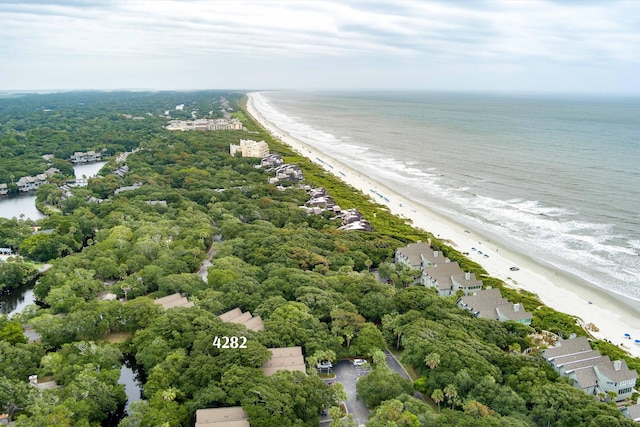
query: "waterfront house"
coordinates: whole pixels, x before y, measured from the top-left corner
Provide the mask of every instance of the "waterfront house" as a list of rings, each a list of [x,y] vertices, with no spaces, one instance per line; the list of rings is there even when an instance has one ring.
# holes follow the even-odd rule
[[[52,168],[54,167],[47,169],[44,173],[47,177],[51,177],[57,174],[61,174],[61,171],[57,168]]]
[[[70,157],[70,161],[75,164],[80,163],[86,163],[99,161],[102,159],[101,154],[102,153],[91,150],[86,152],[74,152]]]
[[[465,295],[457,300],[458,307],[469,311],[479,318],[484,318],[496,320],[503,322],[506,321],[515,321],[526,325],[530,325],[532,320],[532,313],[526,311],[522,305],[518,303],[512,303],[501,296],[500,290],[496,288],[490,288],[478,291],[470,295]]]
[[[28,176],[26,177],[22,177],[15,183],[18,187],[19,192],[28,192],[37,189],[35,177]]]
[[[0,183],[0,195],[7,195],[8,193],[8,187],[6,183]]]

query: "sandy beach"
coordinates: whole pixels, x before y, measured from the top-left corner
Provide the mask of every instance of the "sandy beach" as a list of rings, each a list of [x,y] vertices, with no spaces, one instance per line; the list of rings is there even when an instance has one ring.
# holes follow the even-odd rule
[[[579,317],[586,324],[592,323],[599,328],[598,332],[591,332],[596,338],[608,340],[626,350],[635,357],[640,357],[640,343],[635,343],[636,339],[640,340],[640,314],[631,307],[620,303],[619,298],[593,287],[569,275],[541,264],[528,257],[516,253],[473,230],[468,230],[425,206],[414,203],[362,173],[353,170],[335,158],[330,157],[297,139],[267,121],[254,107],[251,93],[246,107],[252,116],[275,137],[343,181],[373,198],[377,203],[387,206],[393,214],[411,220],[413,226],[426,230],[441,239],[447,241],[460,252],[469,252],[469,258],[481,265],[492,276],[501,279],[510,286],[524,289],[536,294],[544,304],[559,311]],[[510,271],[511,266],[517,266],[519,271]]]

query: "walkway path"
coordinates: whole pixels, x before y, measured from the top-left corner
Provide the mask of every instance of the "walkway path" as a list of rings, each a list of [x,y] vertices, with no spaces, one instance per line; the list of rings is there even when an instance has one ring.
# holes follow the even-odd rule
[[[212,266],[211,260],[215,254],[214,248],[215,244],[221,242],[221,235],[217,234],[212,237],[212,246],[208,249],[206,258],[202,263],[196,274],[200,276],[204,282],[207,282],[208,268]]]

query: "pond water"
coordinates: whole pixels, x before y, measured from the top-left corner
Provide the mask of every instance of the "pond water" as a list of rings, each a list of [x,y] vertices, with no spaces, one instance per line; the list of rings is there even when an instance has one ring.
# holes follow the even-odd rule
[[[14,314],[22,311],[27,305],[34,304],[33,287],[25,287],[27,286],[9,291],[0,292],[0,314],[6,314],[10,317]]]
[[[125,392],[128,399],[124,410],[129,411],[130,404],[136,401],[141,400],[142,396],[142,388],[136,374],[126,361],[122,366],[120,372],[120,377],[118,381],[119,384],[123,384],[125,387]]]
[[[95,177],[102,167],[106,162],[96,162],[92,163],[80,164],[74,166],[74,172],[76,179],[86,178],[90,178]]]
[[[0,197],[0,217],[9,218],[20,218],[36,220],[47,217],[35,208],[35,192],[27,194],[22,194],[8,197],[4,196]],[[33,303],[33,287],[22,287],[9,292],[0,292],[0,314],[7,314],[10,316],[21,311],[28,305]],[[92,163],[84,164],[74,166],[74,171],[76,178],[85,178],[94,177],[106,162],[96,162]]]
[[[2,196],[0,199],[0,217],[9,218],[20,218],[36,220],[43,218],[46,216],[36,209],[35,202],[35,194],[20,194],[22,195],[8,196]]]
[[[12,219],[13,217],[20,218],[23,214],[25,219],[38,220],[46,216],[36,209],[35,204],[35,191],[30,193],[10,196],[4,196],[0,197],[0,217]],[[74,172],[76,179],[94,177],[106,162],[95,162],[93,163],[82,164],[74,166]]]

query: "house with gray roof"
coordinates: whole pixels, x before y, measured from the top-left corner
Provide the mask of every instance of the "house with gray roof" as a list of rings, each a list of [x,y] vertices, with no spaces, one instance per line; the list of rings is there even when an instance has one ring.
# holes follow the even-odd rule
[[[636,371],[629,369],[624,359],[612,361],[606,356],[602,356],[599,351],[593,350],[585,337],[579,337],[566,340],[562,340],[554,347],[543,350],[542,357],[561,375],[571,378],[575,387],[579,388],[588,394],[594,395],[603,394],[608,396],[610,392],[615,394],[614,400],[621,401],[631,397],[638,375]]]
[[[423,242],[409,243],[405,248],[397,248],[395,254],[395,262],[406,266],[412,269],[418,270],[423,268],[423,254],[433,251],[429,243]]]
[[[495,288],[490,288],[478,291],[470,295],[463,296],[457,300],[458,307],[472,312],[476,317],[496,320],[501,321],[515,321],[526,325],[530,325],[532,320],[532,313],[526,311],[522,305],[517,303],[512,303],[502,297],[499,289]]]
[[[419,281],[423,286],[435,288],[439,296],[451,296],[461,291],[466,295],[481,290],[483,285],[481,281],[477,279],[473,273],[463,271],[457,262],[453,262],[440,251],[434,249],[430,246],[430,242],[419,242],[409,244],[405,247],[396,249],[395,256],[395,262],[414,270],[421,270],[421,275]]]
[[[0,195],[7,195],[8,193],[8,187],[6,183],[0,183]]]
[[[622,414],[629,418],[633,421],[636,422],[640,422],[640,404],[636,404],[623,408],[622,410]]]

